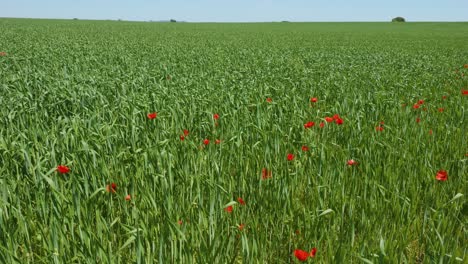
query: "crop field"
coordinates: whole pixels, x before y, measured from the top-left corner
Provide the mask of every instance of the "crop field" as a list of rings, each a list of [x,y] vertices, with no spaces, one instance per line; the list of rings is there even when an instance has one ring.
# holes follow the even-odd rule
[[[238,24],[12,19],[0,19],[0,263],[301,263],[468,263],[467,203],[468,177],[468,23],[264,23]]]

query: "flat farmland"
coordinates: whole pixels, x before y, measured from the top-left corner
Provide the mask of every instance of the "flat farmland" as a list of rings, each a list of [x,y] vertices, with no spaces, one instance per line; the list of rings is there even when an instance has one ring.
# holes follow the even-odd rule
[[[468,118],[468,23],[164,23],[109,21],[0,19],[0,263],[300,263],[463,263],[467,262]]]

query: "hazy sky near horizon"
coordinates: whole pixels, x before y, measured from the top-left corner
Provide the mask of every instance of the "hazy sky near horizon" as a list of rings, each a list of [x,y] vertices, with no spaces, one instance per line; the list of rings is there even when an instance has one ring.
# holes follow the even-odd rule
[[[78,0],[9,0],[0,2],[0,17],[45,18],[51,18],[110,19],[117,19],[143,21],[154,20],[166,20],[173,19],[191,22],[246,22],[279,21],[285,20],[292,21],[388,21],[397,16],[405,17],[409,21],[468,21],[468,0],[197,0]]]

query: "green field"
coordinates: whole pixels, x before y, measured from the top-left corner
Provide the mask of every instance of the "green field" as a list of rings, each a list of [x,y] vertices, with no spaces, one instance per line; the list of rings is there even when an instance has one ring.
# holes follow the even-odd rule
[[[293,250],[318,250],[308,263],[467,263],[468,117],[468,96],[463,94],[468,87],[468,63],[468,23],[254,23],[250,24],[176,23],[11,19],[0,20],[0,92],[0,263],[298,263]],[[448,180],[439,182],[435,177],[441,169],[447,172]],[[338,115],[344,123],[326,122],[324,118]],[[61,174],[56,169],[60,164],[69,167],[70,173]],[[149,119],[147,114],[157,112],[157,118]],[[181,140],[185,128],[189,133]],[[310,121],[316,125],[304,127]]]

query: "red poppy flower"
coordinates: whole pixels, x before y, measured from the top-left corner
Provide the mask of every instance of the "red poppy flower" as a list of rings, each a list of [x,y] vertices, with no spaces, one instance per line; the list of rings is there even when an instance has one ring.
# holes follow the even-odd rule
[[[447,99],[447,96],[445,95],[443,96],[442,97],[443,100]]]
[[[297,250],[294,250],[294,254],[295,256],[298,260],[303,262],[306,261],[310,254],[308,254],[310,253],[299,249],[295,249]]]
[[[319,100],[315,97],[314,97],[310,99],[310,102],[315,103]]]
[[[417,109],[421,106],[418,104],[414,104],[413,107],[413,109]]]
[[[64,165],[58,165],[56,169],[56,171],[60,173],[61,174],[66,174],[70,172],[70,168]]]
[[[301,148],[303,152],[305,152],[309,151],[309,147],[304,145],[305,146],[301,146],[303,147]]]
[[[147,115],[148,119],[150,119],[151,120],[156,118],[157,116],[157,112],[152,112],[154,113],[148,113]]]
[[[224,207],[224,211],[229,212],[227,213],[232,213],[233,209],[233,206],[231,205],[229,206],[225,208]]]
[[[432,135],[433,134],[433,130],[431,130],[433,129],[429,130],[429,134]]]
[[[292,154],[290,152],[287,156],[287,159],[288,161],[292,161],[293,160],[295,156]]]
[[[440,112],[444,112],[444,108],[438,108],[439,113]]]
[[[272,102],[272,98],[268,97],[267,99],[266,97],[266,102],[271,103]]]
[[[331,117],[325,117],[325,121],[328,123],[332,122],[335,120]]]
[[[464,64],[464,68],[468,68],[468,64]]]
[[[208,145],[210,142],[210,140],[208,139],[204,139],[203,142],[204,145]]]
[[[219,114],[215,113],[214,115],[213,113],[213,119],[218,120],[219,118]]]
[[[436,180],[441,181],[446,181],[448,178],[448,173],[444,170],[439,170],[436,175]]]
[[[183,221],[182,220],[178,220],[177,224],[178,222],[178,225],[182,225],[183,223]]]
[[[334,114],[336,115],[333,115],[333,119],[336,120],[341,119],[339,115],[338,114]]]
[[[305,125],[304,123],[304,128],[307,129],[312,127],[316,124],[314,122],[311,121],[307,122]]]
[[[343,119],[339,118],[337,118],[336,120],[335,118],[335,123],[339,125],[342,125],[343,123]]]
[[[424,100],[420,100],[416,103],[420,105],[424,104]]]
[[[131,195],[129,194],[125,196],[125,200],[128,201],[132,200],[131,199]]]
[[[272,172],[269,170],[265,168],[263,168],[262,171],[262,180],[265,180],[272,177]]]
[[[381,126],[377,126],[376,129],[376,131],[382,131],[385,129]]]
[[[463,90],[461,91],[462,95],[468,95],[468,90]]]
[[[183,131],[184,136],[188,136],[189,134],[189,130],[185,129]]]
[[[216,139],[215,142],[215,144],[220,144],[221,142],[221,140],[220,139]]]
[[[419,117],[416,118],[416,123],[420,123],[420,121],[421,121]]]
[[[246,226],[244,224],[240,224],[238,227],[238,228],[241,232],[244,228]]]
[[[320,128],[323,128],[325,125],[324,121],[323,123],[322,121],[319,125]]]
[[[315,247],[311,250],[310,255],[310,257],[314,258],[317,252],[317,250]]]
[[[185,136],[184,135],[180,135],[180,140],[183,141],[185,140]]]
[[[108,184],[106,187],[106,191],[109,192],[115,193],[116,192],[117,186],[115,183],[111,183],[112,184]]]
[[[348,166],[352,166],[357,164],[357,162],[355,160],[351,159],[352,160],[348,160],[347,163]]]
[[[240,197],[238,197],[237,201],[238,199],[238,201],[241,205],[245,205],[246,204],[244,200]]]

